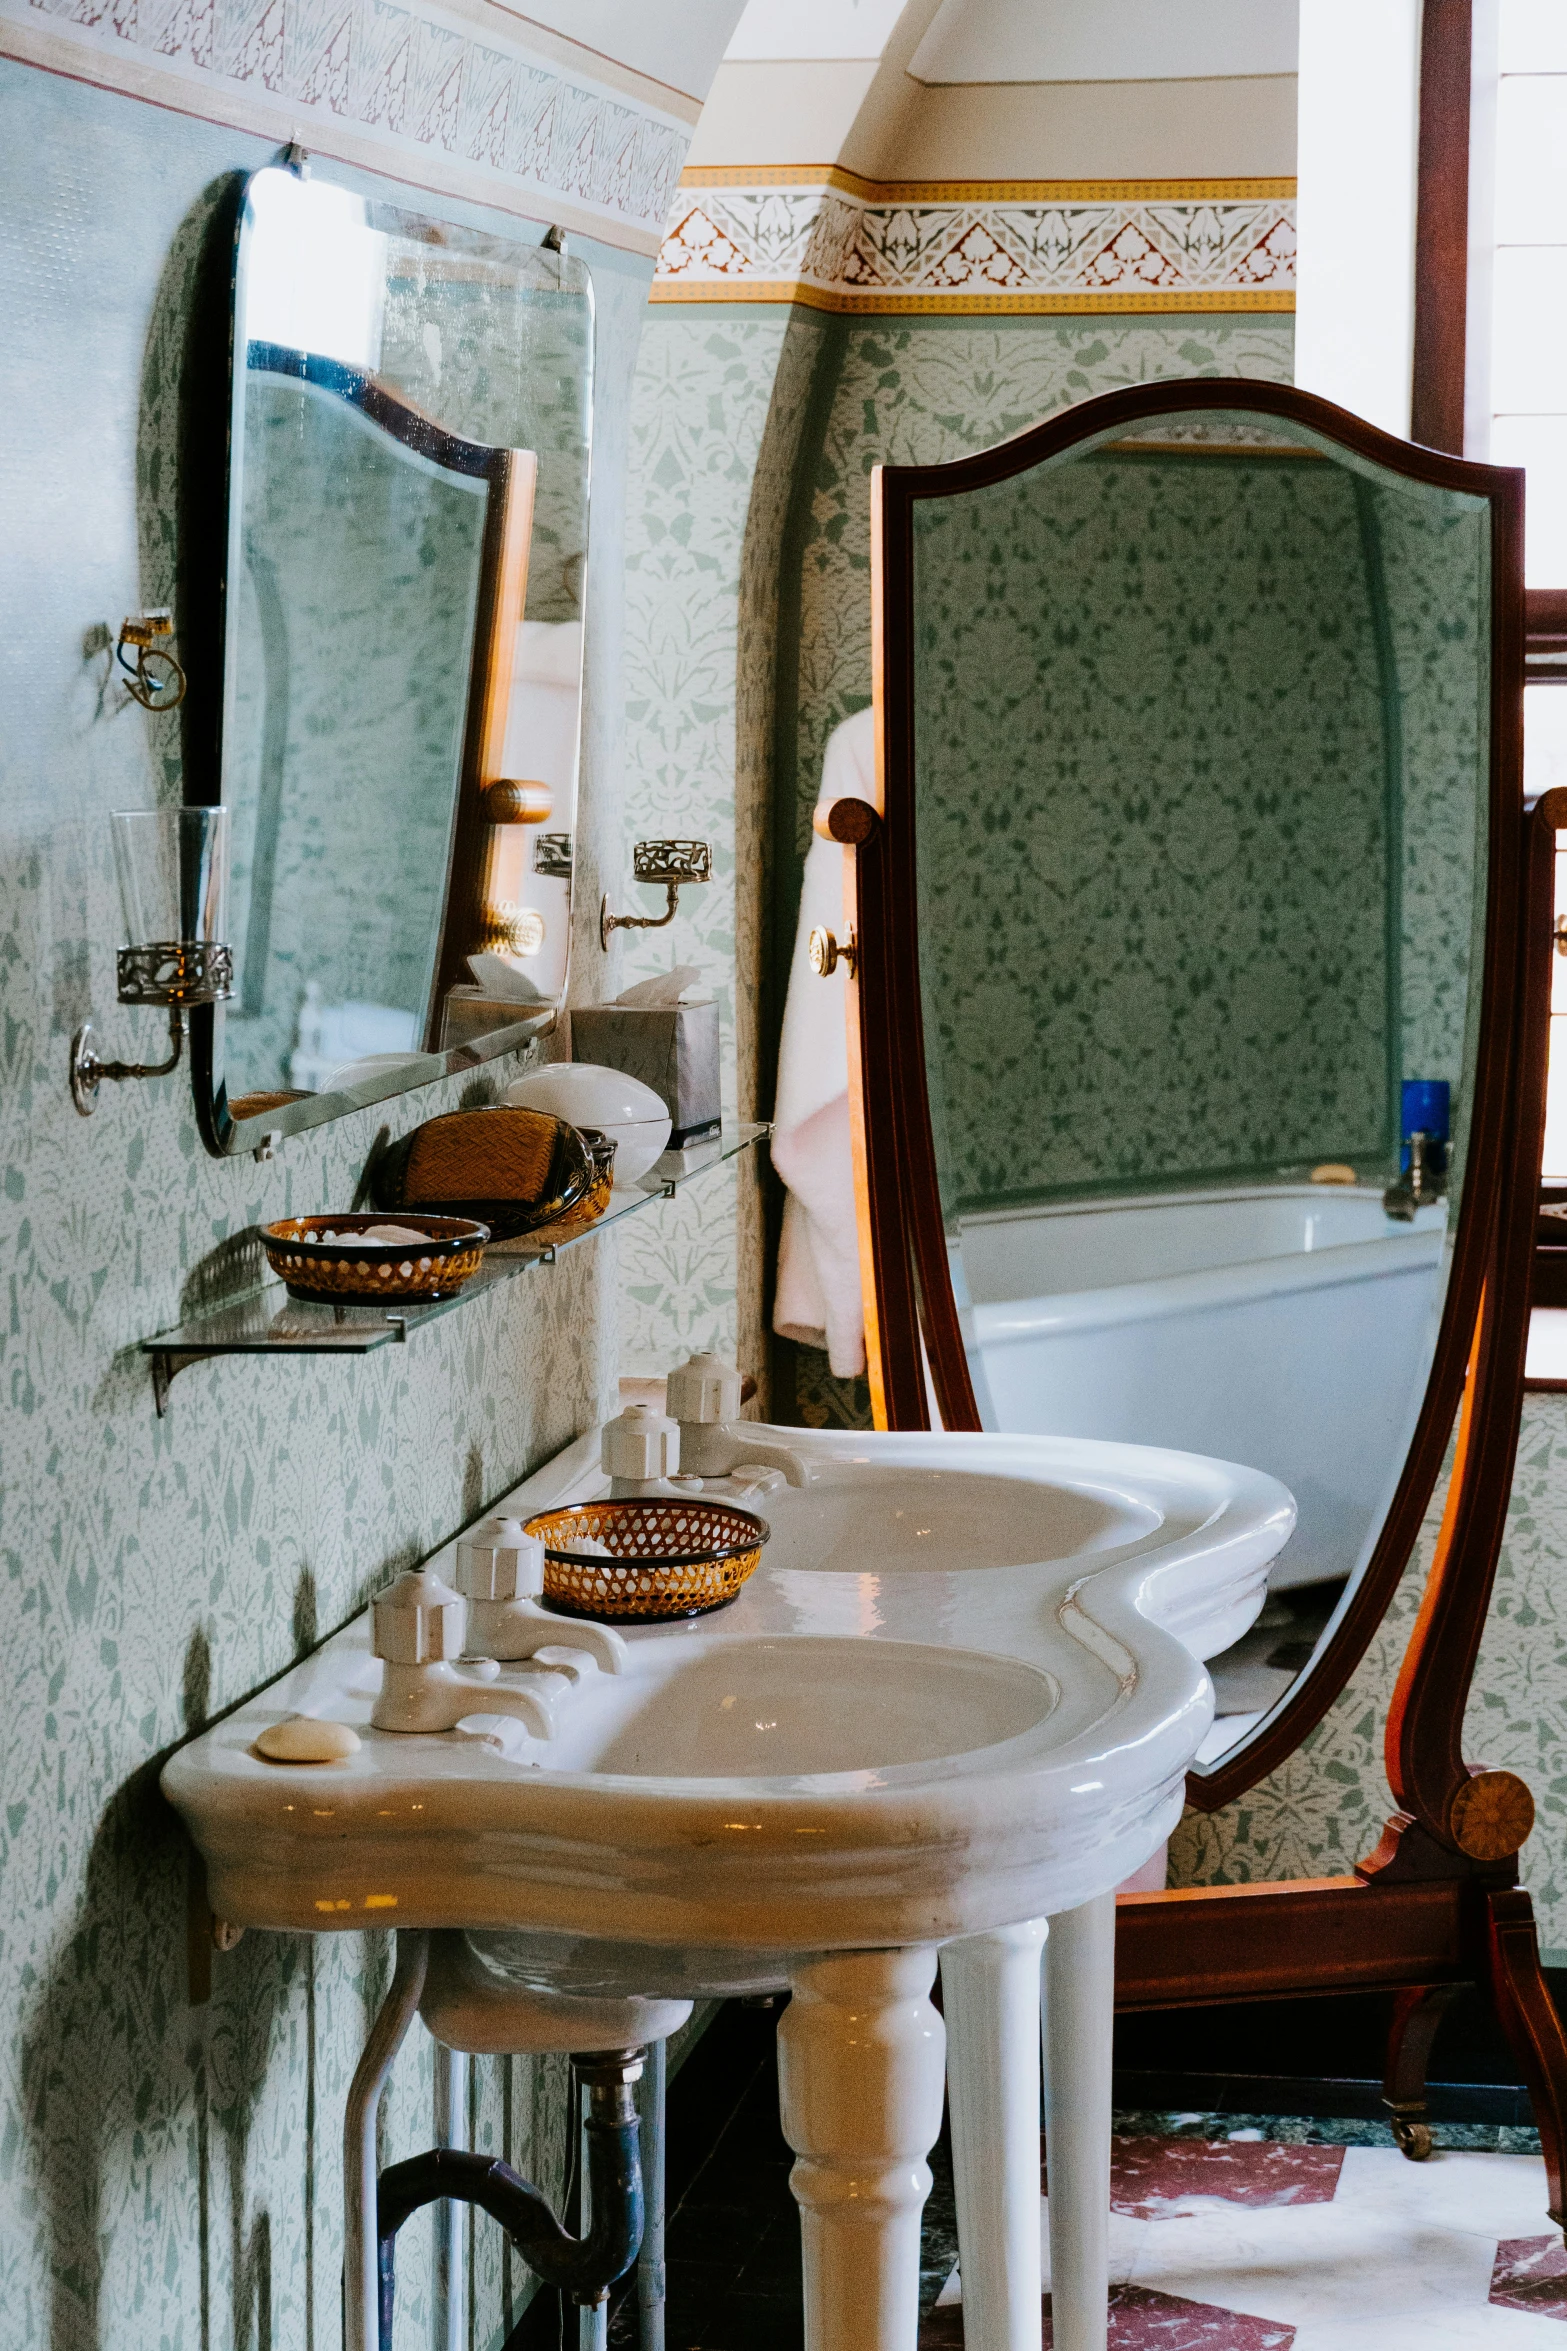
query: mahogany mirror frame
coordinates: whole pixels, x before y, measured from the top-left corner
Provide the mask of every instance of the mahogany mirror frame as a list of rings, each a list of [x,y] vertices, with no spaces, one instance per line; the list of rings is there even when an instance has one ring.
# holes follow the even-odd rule
[[[925,1073],[916,868],[914,692],[914,513],[920,502],[997,485],[1112,429],[1182,413],[1240,409],[1297,423],[1408,480],[1487,499],[1491,515],[1489,847],[1478,1045],[1464,1188],[1446,1297],[1425,1396],[1399,1484],[1368,1564],[1326,1649],[1271,1718],[1229,1759],[1188,1777],[1188,1801],[1205,1812],[1219,1809],[1275,1768],[1323,1718],[1363,1656],[1408,1561],[1441,1469],[1462,1396],[1485,1284],[1501,1241],[1507,1132],[1524,977],[1519,948],[1525,814],[1522,795],[1523,477],[1517,470],[1477,465],[1394,438],[1321,398],[1289,386],[1203,378],[1136,386],[1087,401],[993,448],[938,466],[876,468],[872,478],[873,668],[881,821],[862,803],[840,803],[827,828],[846,843],[845,914],[856,944],[848,993],[850,1088],[870,1385],[877,1427],[908,1428],[981,1429],[950,1276]],[[1485,1387],[1486,1441],[1514,1442],[1522,1390],[1522,1347],[1515,1377]],[[1500,1545],[1506,1483],[1465,1546],[1479,1575],[1482,1555]],[[1534,1179],[1506,1205],[1507,1235],[1534,1231]],[[1447,1506],[1471,1526],[1464,1489],[1484,1448],[1464,1448]]]

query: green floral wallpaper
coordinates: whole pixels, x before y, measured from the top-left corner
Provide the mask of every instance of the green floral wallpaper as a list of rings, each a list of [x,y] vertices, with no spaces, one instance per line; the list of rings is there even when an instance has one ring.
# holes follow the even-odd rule
[[[0,1114],[0,1637],[9,1666],[0,1740],[0,2342],[10,2351],[333,2351],[338,2340],[341,2103],[388,1965],[385,1937],[247,1938],[215,1967],[211,2001],[188,2004],[186,1850],[155,1788],[170,1745],[280,1671],[397,1566],[418,1558],[600,1414],[615,1392],[617,1280],[612,1236],[516,1282],[399,1347],[356,1361],[238,1359],[185,1370],[160,1421],[137,1342],[251,1271],[241,1235],[260,1220],[347,1202],[384,1114],[366,1114],[289,1141],[269,1164],[204,1156],[183,1079],[106,1089],[90,1125],[73,1113],[64,1081],[69,1036],[90,1011],[112,1053],[151,1050],[158,1022],[113,1002],[117,915],[106,813],[179,794],[176,722],[145,717],[115,687],[97,630],[169,595],[181,341],[196,243],[223,174],[267,160],[259,142],[10,62],[0,62],[0,287],[17,331],[0,357],[7,427],[0,460]],[[599,398],[577,969],[585,971],[607,846],[620,844],[620,580],[629,389],[648,266],[582,240],[598,295]],[[477,2066],[473,2140],[553,2179],[564,2142],[559,2066]],[[482,2226],[469,2337],[488,2351],[521,2306],[528,2283]],[[405,2154],[431,2135],[430,2067],[416,2037],[393,2076],[386,2147]],[[412,2235],[397,2351],[429,2351],[428,2231]],[[456,1080],[407,1097],[386,1115],[398,1132],[460,1099]]]
[[[1388,901],[1398,808],[1389,788],[1375,632],[1354,477],[1315,458],[1090,455],[920,508],[915,523],[915,729],[922,995],[945,1207],[953,1215],[1100,1187],[1248,1176],[1324,1157],[1383,1164],[1390,1153],[1397,969],[1389,969]]]
[[[659,305],[648,313],[634,390],[627,546],[627,836],[701,836],[713,845],[713,883],[683,892],[675,924],[654,934],[618,934],[607,992],[674,966],[693,963],[720,1006],[724,1115],[755,1116],[758,1101],[775,665],[781,596],[781,539],[826,322],[777,307],[683,310]],[[659,1377],[695,1348],[719,1348],[766,1382],[763,1196],[760,1167],[749,1157],[685,1190],[655,1231],[648,1219],[624,1233],[623,1365],[628,1373]]]
[[[968,495],[925,503],[915,517],[917,819],[925,1028],[948,1213],[1152,1181],[1242,1180],[1334,1158],[1374,1171],[1392,1164],[1401,1075],[1451,1079],[1461,1136],[1477,831],[1488,781],[1477,621],[1490,593],[1483,516],[1476,502],[1301,454],[1209,455],[1196,450],[1076,456]]]

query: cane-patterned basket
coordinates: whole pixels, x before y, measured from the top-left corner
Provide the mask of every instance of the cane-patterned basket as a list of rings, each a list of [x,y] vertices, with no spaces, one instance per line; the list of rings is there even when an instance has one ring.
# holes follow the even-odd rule
[[[595,1502],[546,1512],[528,1521],[526,1531],[545,1545],[544,1595],[560,1609],[578,1615],[640,1623],[695,1615],[727,1605],[756,1568],[770,1530],[762,1519],[728,1502],[649,1497]],[[585,1549],[589,1543],[603,1547],[602,1552]]]
[[[488,1233],[484,1224],[457,1218],[399,1214],[318,1215],[280,1220],[261,1229],[261,1240],[270,1266],[283,1280],[292,1298],[338,1304],[424,1304],[453,1296],[481,1265]],[[371,1242],[364,1237],[370,1229],[394,1222],[419,1232],[419,1241]]]

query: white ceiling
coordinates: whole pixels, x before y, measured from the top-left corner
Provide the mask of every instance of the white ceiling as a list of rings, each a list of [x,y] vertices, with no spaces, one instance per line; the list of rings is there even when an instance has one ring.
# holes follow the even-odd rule
[[[731,61],[879,60],[888,37],[903,11],[905,0],[748,0],[725,55]]]
[[[946,84],[1187,79],[1293,74],[1297,69],[1299,0],[944,0],[910,61],[909,72],[922,82]]]
[[[742,0],[514,0],[516,13],[627,67],[700,100],[705,98],[741,11]]]

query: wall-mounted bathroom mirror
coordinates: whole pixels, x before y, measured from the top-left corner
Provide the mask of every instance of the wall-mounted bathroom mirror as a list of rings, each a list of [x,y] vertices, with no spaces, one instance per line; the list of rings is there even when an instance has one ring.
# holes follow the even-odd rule
[[[243,189],[235,247],[221,732],[216,775],[191,780],[231,808],[234,994],[195,1038],[198,1102],[209,1147],[226,1153],[353,1110],[515,1046],[552,1022],[566,984],[580,715],[593,366],[592,293],[587,269],[553,242],[528,246],[410,215],[290,168],[258,172]]]
[[[1296,1494],[1300,1516],[1257,1624],[1212,1664],[1219,1714],[1200,1764],[1226,1792],[1249,1779],[1325,1660],[1336,1685],[1361,1650],[1408,1549],[1450,1428],[1490,1230],[1503,1054],[1486,1050],[1521,803],[1513,727],[1497,724],[1517,648],[1498,653],[1495,615],[1518,602],[1512,477],[1404,447],[1305,395],[1212,384],[1113,395],[974,460],[878,476],[876,540],[884,828],[860,855],[861,1054],[893,1069],[891,1090],[867,1080],[863,1165],[882,1254],[906,1245],[937,1404],[946,1425],[1139,1441],[1234,1459],[1274,1473]]]

